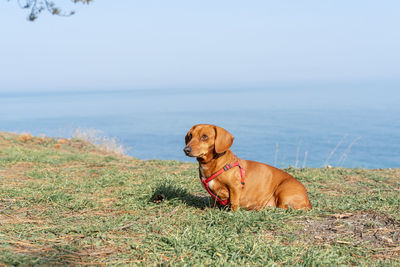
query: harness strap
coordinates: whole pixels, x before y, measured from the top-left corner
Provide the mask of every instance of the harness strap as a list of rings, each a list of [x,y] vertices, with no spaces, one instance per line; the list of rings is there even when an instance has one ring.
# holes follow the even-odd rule
[[[237,159],[234,163],[225,165],[224,167],[209,177],[204,179],[200,177],[200,179],[208,193],[222,205],[224,206],[228,204],[229,202],[229,198],[225,200],[222,200],[218,195],[214,193],[208,185],[209,182],[224,172],[229,170],[237,166],[240,168],[241,180],[242,188],[243,188],[245,184],[244,180],[245,176],[245,170],[240,164],[239,159]]]

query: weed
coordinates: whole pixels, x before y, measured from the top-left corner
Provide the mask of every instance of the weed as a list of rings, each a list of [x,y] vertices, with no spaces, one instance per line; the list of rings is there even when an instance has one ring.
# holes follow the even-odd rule
[[[113,152],[119,154],[124,155],[129,151],[125,147],[120,144],[118,144],[118,140],[115,138],[111,138],[103,135],[100,131],[92,129],[87,129],[77,128],[72,134],[72,138],[77,139],[78,139],[94,144],[100,148],[101,149],[107,152]]]

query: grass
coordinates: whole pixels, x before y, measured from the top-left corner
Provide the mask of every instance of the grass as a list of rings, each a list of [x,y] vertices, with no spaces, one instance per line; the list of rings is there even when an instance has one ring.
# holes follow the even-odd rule
[[[8,265],[52,265],[56,264],[91,265],[243,265],[247,266],[260,265],[310,266],[327,265],[378,265],[387,266],[400,265],[400,196],[400,169],[371,170],[335,168],[330,169],[290,168],[286,170],[306,185],[314,208],[311,212],[275,209],[259,211],[239,211],[235,213],[224,210],[210,208],[209,197],[200,185],[196,164],[173,161],[144,161],[103,150],[79,139],[65,140],[0,133],[0,263]]]

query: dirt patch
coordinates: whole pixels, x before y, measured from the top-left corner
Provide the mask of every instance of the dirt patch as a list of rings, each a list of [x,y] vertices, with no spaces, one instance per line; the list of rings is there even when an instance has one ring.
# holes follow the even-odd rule
[[[299,230],[298,234],[304,236],[313,243],[330,243],[356,245],[364,243],[381,254],[391,255],[395,256],[400,254],[400,222],[397,221],[385,215],[376,213],[348,213],[344,214],[334,214],[322,221],[313,221],[297,222],[303,225],[301,232]]]
[[[34,163],[30,162],[18,162],[14,164],[9,166],[4,169],[0,169],[0,185],[16,185],[21,183],[30,178],[23,174],[32,169],[34,165]]]

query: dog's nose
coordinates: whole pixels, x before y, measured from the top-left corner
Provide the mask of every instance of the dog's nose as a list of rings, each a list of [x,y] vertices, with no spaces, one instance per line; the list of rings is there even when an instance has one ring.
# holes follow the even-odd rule
[[[184,151],[187,156],[188,154],[189,156],[189,154],[191,151],[191,147],[187,146],[184,148]]]

